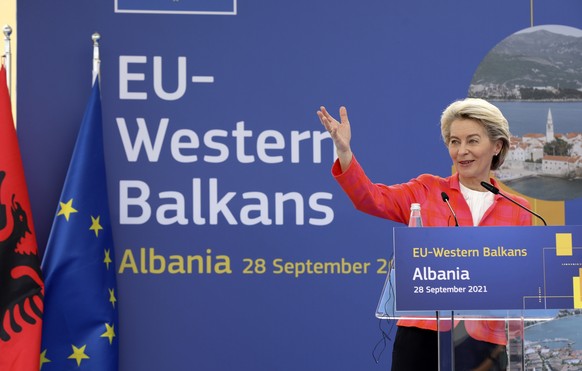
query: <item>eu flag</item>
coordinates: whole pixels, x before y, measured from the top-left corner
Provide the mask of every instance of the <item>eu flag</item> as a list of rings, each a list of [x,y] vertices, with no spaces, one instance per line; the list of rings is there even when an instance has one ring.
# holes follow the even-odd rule
[[[93,86],[91,95],[81,125],[41,266],[45,279],[45,294],[41,357],[41,370],[90,370],[113,371],[118,369],[118,310],[113,241],[110,220],[103,145],[102,116],[99,83],[98,78]]]

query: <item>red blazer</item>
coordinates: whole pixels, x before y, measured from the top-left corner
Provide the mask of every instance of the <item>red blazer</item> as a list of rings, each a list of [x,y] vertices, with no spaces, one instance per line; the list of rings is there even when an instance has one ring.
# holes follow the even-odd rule
[[[343,174],[338,160],[332,166],[332,174],[357,209],[368,214],[398,222],[408,225],[411,203],[420,203],[424,226],[454,226],[454,220],[448,207],[442,199],[441,192],[446,192],[449,197],[449,201],[456,214],[460,226],[473,226],[472,214],[460,190],[459,178],[458,173],[446,178],[428,174],[424,174],[408,182],[389,186],[371,182],[354,156],[348,168]],[[485,213],[478,226],[506,226],[511,225],[532,226],[532,215],[498,194],[494,195],[494,202]],[[466,321],[465,325],[469,335],[478,340],[506,345],[505,325],[504,321]],[[398,322],[398,326],[411,326],[425,329],[436,330],[436,321],[430,320],[410,320],[402,319]],[[521,197],[504,192],[506,196],[529,208],[529,202]],[[497,187],[499,186],[494,179],[490,179],[490,183]]]

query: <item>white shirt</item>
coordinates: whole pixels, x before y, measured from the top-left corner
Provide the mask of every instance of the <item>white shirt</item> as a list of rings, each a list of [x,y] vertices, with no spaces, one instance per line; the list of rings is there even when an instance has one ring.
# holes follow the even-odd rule
[[[463,195],[471,211],[474,226],[477,226],[482,218],[486,210],[492,205],[494,201],[494,197],[493,193],[489,192],[481,192],[470,189],[466,187],[460,183],[461,192]]]

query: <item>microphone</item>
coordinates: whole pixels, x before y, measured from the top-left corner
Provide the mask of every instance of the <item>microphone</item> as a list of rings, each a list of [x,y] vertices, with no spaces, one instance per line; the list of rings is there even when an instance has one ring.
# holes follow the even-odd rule
[[[494,194],[498,194],[503,197],[525,210],[537,217],[543,222],[546,227],[547,225],[546,221],[540,216],[540,215],[529,209],[505,195],[496,187],[486,182],[482,181],[480,184],[486,189]]]
[[[441,192],[441,196],[443,201],[447,204],[455,221],[455,226],[457,227],[459,226],[457,218],[455,213],[449,202],[449,198],[447,194],[445,192]]]

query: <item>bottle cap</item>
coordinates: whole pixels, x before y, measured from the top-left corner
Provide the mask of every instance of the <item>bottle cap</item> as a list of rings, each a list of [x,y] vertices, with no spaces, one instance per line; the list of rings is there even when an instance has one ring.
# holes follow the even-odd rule
[[[420,210],[421,208],[419,203],[412,203],[411,206],[411,210]]]

